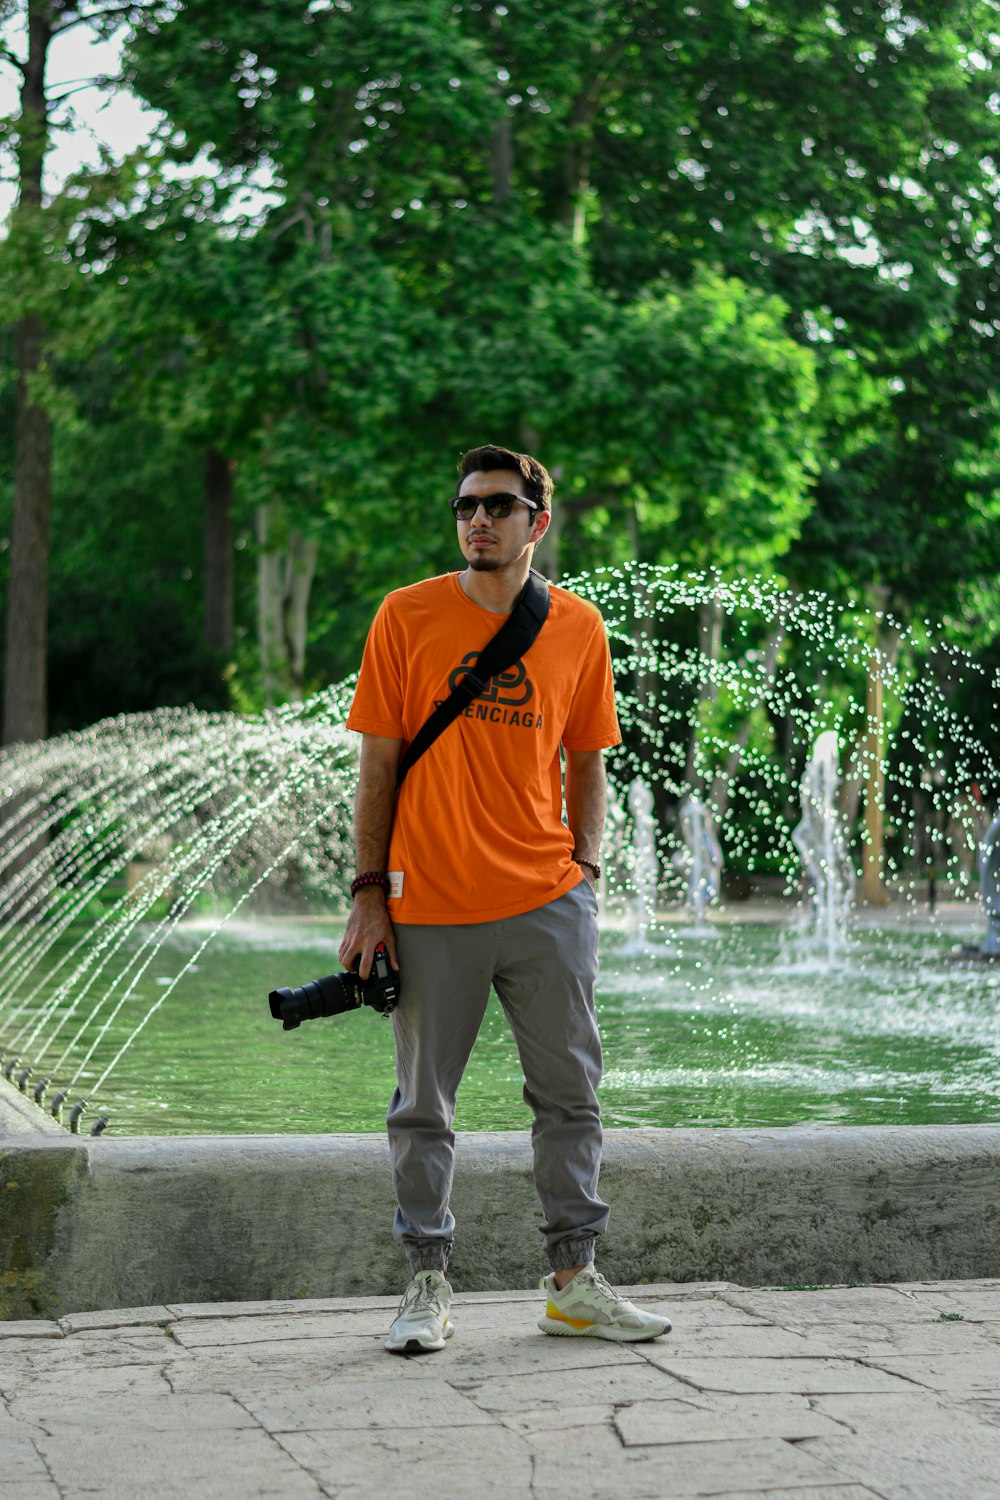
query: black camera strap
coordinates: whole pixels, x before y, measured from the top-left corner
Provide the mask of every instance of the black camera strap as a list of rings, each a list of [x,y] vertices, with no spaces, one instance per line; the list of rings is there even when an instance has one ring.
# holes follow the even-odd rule
[[[418,731],[399,763],[397,775],[397,790],[407,773],[446,728],[459,717],[473,700],[487,691],[491,680],[514,665],[534,642],[548,615],[550,599],[547,580],[532,569],[513,610],[479,655],[474,671],[466,671],[447,699],[438,704]]]

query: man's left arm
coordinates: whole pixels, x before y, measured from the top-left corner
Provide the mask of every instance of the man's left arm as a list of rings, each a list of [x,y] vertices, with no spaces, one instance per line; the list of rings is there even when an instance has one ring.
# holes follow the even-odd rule
[[[570,750],[566,749],[565,796],[568,826],[574,840],[574,853],[578,859],[600,864],[600,845],[604,827],[606,810],[606,780],[603,750]],[[597,883],[594,874],[585,863],[581,868],[592,887]]]

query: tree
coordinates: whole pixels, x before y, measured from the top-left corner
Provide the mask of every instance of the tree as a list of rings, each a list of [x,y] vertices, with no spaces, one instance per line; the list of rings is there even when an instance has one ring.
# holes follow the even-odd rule
[[[48,339],[45,317],[46,299],[52,298],[51,280],[44,276],[47,232],[42,173],[51,136],[53,108],[60,102],[46,96],[45,71],[50,42],[57,34],[83,24],[102,32],[113,31],[143,12],[141,3],[97,7],[70,0],[4,0],[0,7],[0,25],[7,26],[15,17],[23,21],[27,45],[23,58],[7,43],[0,44],[0,62],[20,74],[20,113],[11,133],[16,164],[18,193],[5,252],[20,286],[11,306],[15,309],[13,342],[16,373],[15,465],[11,555],[6,616],[5,682],[2,737],[3,743],[44,738],[47,721],[46,659],[51,517],[51,424],[43,391]]]

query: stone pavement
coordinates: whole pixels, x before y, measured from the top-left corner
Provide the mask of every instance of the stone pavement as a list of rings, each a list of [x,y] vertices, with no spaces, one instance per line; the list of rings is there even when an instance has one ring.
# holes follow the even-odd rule
[[[256,1496],[407,1500],[411,1497],[602,1500],[712,1496],[719,1500],[967,1500],[1000,1497],[1000,1280],[848,1288],[755,1290],[721,1283],[634,1288],[646,1305],[670,1308],[675,1331],[660,1341],[633,1346],[543,1336],[534,1327],[542,1302],[540,1292],[457,1294],[454,1337],[443,1352],[417,1357],[390,1356],[381,1343],[396,1304],[384,1298],[169,1306],[67,1316],[59,1322],[0,1323],[0,1499],[239,1500]]]

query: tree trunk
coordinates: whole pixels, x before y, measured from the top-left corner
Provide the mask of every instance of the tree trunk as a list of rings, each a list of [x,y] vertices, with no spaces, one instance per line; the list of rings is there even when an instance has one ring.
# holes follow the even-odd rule
[[[885,884],[885,778],[884,774],[885,718],[883,696],[885,671],[894,664],[899,651],[900,631],[894,626],[880,635],[876,622],[876,643],[869,656],[866,690],[866,722],[861,744],[861,762],[864,778],[864,829],[862,851],[861,899],[866,905],[888,906],[890,897]],[[880,590],[875,602],[880,609],[884,601],[884,594]]]
[[[549,579],[554,581],[558,579],[560,568],[560,548],[564,513],[557,501],[552,508],[550,524],[541,542],[536,549],[533,565]]]
[[[209,650],[223,654],[231,653],[234,638],[233,619],[234,588],[232,507],[233,503],[233,465],[220,453],[212,449],[206,453],[204,471],[205,500],[204,513],[204,641]]]
[[[853,740],[846,770],[841,782],[838,798],[838,810],[843,826],[852,830],[856,822],[865,780],[865,753],[866,735],[863,731]]]
[[[732,741],[724,767],[714,775],[707,800],[718,830],[722,828],[726,816],[734,782],[752,729],[751,706],[747,705],[740,728]],[[765,647],[761,677],[760,699],[764,699],[774,680],[780,649],[785,637],[785,631],[782,625],[770,634]]]
[[[581,249],[586,244],[586,211],[590,169],[592,117],[580,120],[578,127],[582,137],[573,142],[567,151],[564,163],[566,200],[570,217],[571,236],[573,245]]]
[[[51,512],[51,423],[33,385],[44,368],[44,328],[38,316],[26,311],[15,324],[14,344],[17,373],[15,431],[15,471],[10,570],[7,603],[3,743],[44,739],[47,729],[47,638]],[[42,169],[48,142],[48,118],[44,88],[46,55],[52,32],[47,7],[35,0],[28,7],[28,53],[23,76],[18,154],[19,193],[12,221],[12,234],[31,235],[41,208]]]
[[[512,189],[513,156],[512,123],[508,116],[504,116],[495,127],[490,142],[490,164],[492,184],[492,202],[499,205],[509,199]]]
[[[864,831],[862,849],[861,899],[866,905],[883,906],[890,904],[884,880],[884,813],[885,807],[883,750],[884,746],[884,720],[882,664],[875,650],[869,658],[866,694],[866,726],[863,757],[865,769],[864,800]]]
[[[264,704],[269,709],[282,698],[279,676],[284,655],[282,624],[282,556],[276,536],[277,506],[272,503],[259,506],[257,512],[258,566],[258,634]]]
[[[308,603],[318,557],[319,543],[293,530],[282,530],[280,506],[274,502],[258,507],[258,625],[264,702],[269,708],[280,702],[301,701],[304,691],[308,612]]]
[[[6,654],[3,741],[9,743],[44,739],[47,729],[47,633],[51,515],[51,435],[48,414],[30,395],[30,379],[42,365],[42,325],[36,317],[22,318],[14,330],[17,363],[15,483],[6,624]]]
[[[308,604],[318,558],[319,542],[294,531],[290,534],[285,569],[284,608],[283,617],[290,683],[289,698],[300,702],[304,694],[308,612]]]
[[[714,594],[699,607],[698,626],[698,643],[700,660],[705,666],[705,677],[699,683],[692,715],[685,780],[693,792],[703,792],[705,778],[700,766],[701,706],[716,699],[718,690],[711,671],[721,654],[723,619],[723,609],[718,594]]]
[[[598,37],[592,49],[593,74],[574,100],[567,124],[567,138],[562,160],[562,180],[560,198],[556,206],[558,219],[570,229],[573,244],[581,248],[586,242],[586,211],[590,182],[590,168],[596,119],[610,81],[627,50],[628,43],[620,41],[605,52]],[[599,14],[599,23],[603,23],[604,16]]]

